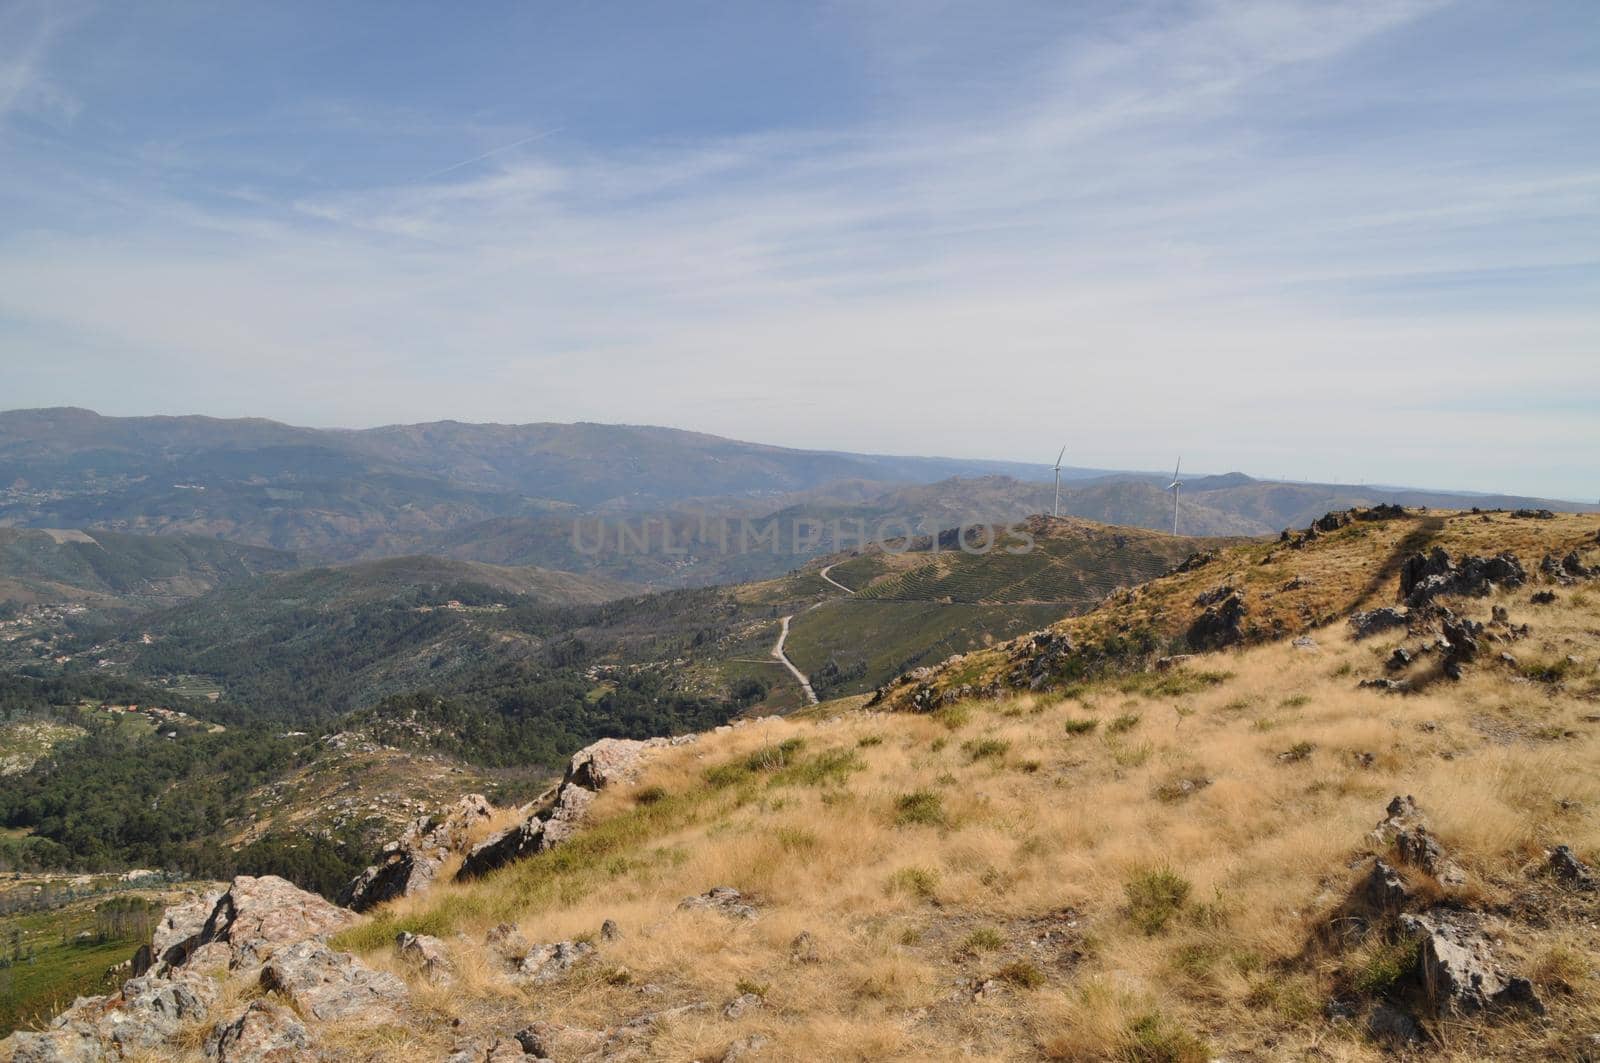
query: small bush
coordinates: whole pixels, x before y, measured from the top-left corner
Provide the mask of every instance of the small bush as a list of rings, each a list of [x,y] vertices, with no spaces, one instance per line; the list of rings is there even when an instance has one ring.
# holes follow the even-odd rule
[[[990,738],[963,743],[963,748],[970,760],[974,762],[985,759],[996,759],[1003,758],[1010,748],[1010,743],[999,739]]]
[[[632,973],[627,967],[620,966],[609,969],[605,974],[604,979],[610,986],[624,986],[632,983]]]
[[[1067,733],[1074,736],[1085,735],[1094,731],[1098,725],[1098,720],[1087,718],[1074,718],[1066,721],[1064,726]]]
[[[881,745],[884,740],[882,735],[870,735],[864,736],[857,741],[857,748],[866,748]]]
[[[808,830],[789,826],[785,826],[776,829],[774,836],[782,849],[789,852],[801,852],[808,851],[817,847],[819,840],[816,834]]]
[[[1154,750],[1152,743],[1144,742],[1129,744],[1107,740],[1106,744],[1114,762],[1120,767],[1125,768],[1139,767],[1146,763]]]
[[[634,794],[635,802],[641,805],[653,805],[665,799],[668,795],[664,787],[657,785],[652,785],[640,789]]]
[[[735,989],[736,995],[753,995],[764,999],[768,994],[770,987],[766,984],[756,982],[750,979],[741,979],[736,982]]]
[[[829,749],[781,770],[772,779],[773,786],[792,785],[821,786],[842,780],[851,773],[865,768],[865,763],[854,750],[840,749]]]
[[[1126,1029],[1125,1047],[1118,1057],[1128,1063],[1207,1063],[1211,1058],[1210,1049],[1204,1041],[1178,1026],[1158,1012],[1150,1012],[1136,1018]]]
[[[1192,887],[1189,881],[1169,867],[1163,866],[1137,874],[1125,884],[1130,918],[1146,935],[1154,935],[1162,931],[1188,900]]]
[[[1006,941],[1004,936],[996,929],[989,927],[974,929],[964,940],[962,947],[969,952],[994,951],[1004,947]]]
[[[933,714],[933,718],[949,730],[957,730],[966,725],[971,720],[971,708],[965,704],[946,705]]]
[[[1108,734],[1118,735],[1131,731],[1141,722],[1142,715],[1134,713],[1124,713],[1109,722],[1106,729]]]
[[[1417,967],[1421,943],[1413,939],[1398,942],[1384,942],[1369,950],[1359,960],[1351,974],[1351,984],[1357,992],[1367,995],[1384,995]]]
[[[777,771],[787,766],[805,746],[805,740],[797,736],[786,739],[775,746],[764,746],[750,754],[744,765],[747,771],[752,773]]]
[[[1302,740],[1293,744],[1289,749],[1279,754],[1279,759],[1288,762],[1295,762],[1304,761],[1310,758],[1315,748],[1312,742]]]
[[[941,797],[938,793],[924,788],[901,796],[896,800],[896,825],[943,825],[946,820]]]
[[[995,973],[995,979],[1020,988],[1035,989],[1044,984],[1046,975],[1034,964],[1025,960],[1019,960],[1006,964]]]
[[[932,900],[936,894],[938,882],[938,875],[934,870],[918,867],[908,867],[895,872],[888,880],[886,891],[891,894],[904,893],[925,900]]]
[[[1295,709],[1304,707],[1311,704],[1312,700],[1311,696],[1304,694],[1297,694],[1282,699],[1279,703],[1279,707],[1285,709]]]

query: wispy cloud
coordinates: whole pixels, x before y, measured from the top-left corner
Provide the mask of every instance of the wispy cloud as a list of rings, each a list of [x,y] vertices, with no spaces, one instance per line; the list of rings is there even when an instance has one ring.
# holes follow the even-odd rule
[[[138,402],[342,423],[458,417],[651,421],[794,444],[1020,457],[1068,439],[1077,464],[1162,466],[1181,447],[1197,468],[1243,467],[1309,476],[1576,491],[1583,452],[1598,442],[1594,420],[1485,401],[1511,386],[1600,399],[1595,303],[1600,152],[1550,149],[1583,84],[1530,66],[1502,77],[1498,115],[1455,115],[1446,124],[1393,80],[1428,56],[1431,32],[1472,32],[1471,18],[1442,2],[1262,3],[1116,6],[1058,23],[1068,5],[1021,5],[975,44],[956,23],[856,22],[891,105],[845,122],[688,138],[513,137],[437,170],[373,166],[364,179],[216,197],[150,180],[72,192],[116,221],[111,230],[48,226],[0,243],[0,352],[65,345],[81,367],[126,358],[139,367]],[[1507,297],[1506,271],[1539,271],[1551,298]],[[44,366],[17,377],[41,397],[63,381]],[[945,86],[943,71],[985,75]]]

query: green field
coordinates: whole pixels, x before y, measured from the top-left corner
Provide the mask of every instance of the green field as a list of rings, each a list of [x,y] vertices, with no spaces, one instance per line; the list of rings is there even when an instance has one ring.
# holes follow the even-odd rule
[[[0,1038],[14,1029],[41,1024],[76,997],[107,989],[116,981],[110,970],[128,959],[147,940],[148,926],[130,924],[118,927],[97,918],[95,909],[113,899],[103,894],[89,899],[71,902],[60,908],[0,917]],[[123,894],[114,903],[139,903],[137,898]]]

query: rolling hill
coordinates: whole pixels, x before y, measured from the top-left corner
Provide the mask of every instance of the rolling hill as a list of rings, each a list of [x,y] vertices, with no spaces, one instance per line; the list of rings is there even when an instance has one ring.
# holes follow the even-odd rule
[[[192,536],[138,536],[100,530],[21,529],[0,527],[0,600],[23,604],[92,603],[98,606],[150,607],[196,597],[220,585],[299,567],[296,556],[282,551]]]

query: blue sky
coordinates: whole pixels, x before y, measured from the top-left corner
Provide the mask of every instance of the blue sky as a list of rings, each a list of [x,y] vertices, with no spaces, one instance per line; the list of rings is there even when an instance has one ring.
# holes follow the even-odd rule
[[[74,403],[117,414],[199,412],[346,426],[435,419],[653,422],[796,446],[1049,460],[1063,442],[1077,465],[1165,468],[1180,450],[1194,469],[1600,497],[1600,5],[1392,0],[1379,2],[895,3],[137,4],[0,0],[0,408]]]

